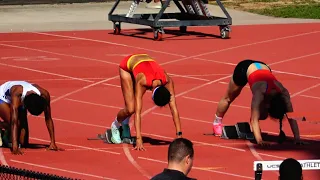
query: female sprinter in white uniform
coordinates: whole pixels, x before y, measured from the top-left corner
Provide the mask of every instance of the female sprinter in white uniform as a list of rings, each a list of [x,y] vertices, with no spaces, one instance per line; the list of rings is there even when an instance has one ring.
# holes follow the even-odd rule
[[[27,114],[27,110],[31,114],[37,116],[44,112],[46,124],[50,135],[51,141],[49,148],[51,150],[58,150],[58,149],[55,143],[54,127],[53,122],[51,117],[50,100],[50,96],[49,92],[40,86],[23,81],[8,81],[0,86],[0,116],[3,121],[0,125],[0,127],[8,131],[12,138],[12,154],[23,154],[18,147],[18,138],[19,136],[19,141],[22,146],[28,146],[28,133]]]

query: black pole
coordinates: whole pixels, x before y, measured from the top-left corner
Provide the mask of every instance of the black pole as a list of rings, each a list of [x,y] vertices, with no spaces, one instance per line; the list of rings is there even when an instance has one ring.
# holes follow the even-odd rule
[[[261,180],[262,176],[262,170],[263,172],[262,165],[261,163],[258,163],[256,166],[255,176],[255,180]]]

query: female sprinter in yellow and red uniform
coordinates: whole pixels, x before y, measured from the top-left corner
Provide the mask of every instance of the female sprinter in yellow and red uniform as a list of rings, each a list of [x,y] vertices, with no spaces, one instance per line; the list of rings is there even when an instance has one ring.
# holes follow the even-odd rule
[[[235,68],[226,93],[222,98],[218,104],[213,125],[214,135],[221,136],[222,132],[222,120],[230,105],[239,95],[244,86],[248,83],[252,92],[253,97],[251,104],[251,126],[256,140],[259,145],[268,145],[262,140],[259,122],[259,120],[265,120],[269,114],[271,118],[280,120],[280,131],[282,131],[282,120],[285,114],[289,112],[293,112],[293,108],[291,103],[289,91],[276,79],[271,70],[265,63],[259,61],[249,60],[240,61]],[[300,142],[299,129],[296,120],[288,118],[296,142]]]
[[[146,54],[137,54],[126,57],[120,64],[119,70],[122,90],[125,103],[125,107],[119,111],[116,118],[111,126],[112,137],[111,139],[113,143],[121,143],[121,139],[119,129],[121,125],[128,128],[130,116],[135,113],[136,146],[135,150],[144,150],[141,132],[141,120],[142,98],[147,89],[152,91],[152,98],[155,104],[161,107],[169,104],[173,118],[174,124],[176,129],[177,137],[182,137],[180,121],[179,115],[176,104],[173,81],[152,57]]]

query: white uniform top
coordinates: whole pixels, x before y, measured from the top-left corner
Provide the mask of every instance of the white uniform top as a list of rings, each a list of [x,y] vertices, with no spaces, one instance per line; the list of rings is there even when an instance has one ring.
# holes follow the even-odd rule
[[[27,82],[23,81],[9,81],[7,82],[6,82],[0,86],[0,99],[5,102],[7,103],[11,103],[11,98],[10,91],[11,87],[17,85],[21,85],[23,88],[23,92],[21,97],[21,101],[23,101],[27,92],[29,91],[33,91],[39,95],[41,95],[40,91],[35,87],[31,84]]]

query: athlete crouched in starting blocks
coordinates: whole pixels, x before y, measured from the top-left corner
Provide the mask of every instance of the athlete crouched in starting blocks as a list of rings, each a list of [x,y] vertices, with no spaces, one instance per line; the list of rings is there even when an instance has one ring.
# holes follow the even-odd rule
[[[144,150],[141,132],[141,122],[142,100],[144,93],[148,90],[152,91],[152,99],[156,105],[162,107],[169,104],[173,118],[174,124],[176,129],[177,137],[182,137],[179,114],[176,105],[173,81],[152,57],[146,54],[134,54],[126,57],[120,64],[119,71],[122,91],[125,103],[125,108],[120,110],[117,115],[111,126],[112,135],[111,140],[113,143],[118,144],[122,142],[119,130],[121,125],[123,130],[121,137],[130,136],[129,121],[131,115],[135,113],[136,146],[135,150]]]
[[[289,112],[293,112],[293,108],[288,90],[278,81],[272,73],[271,69],[263,62],[251,60],[243,60],[237,64],[234,70],[233,76],[230,81],[227,91],[218,104],[213,125],[213,130],[216,136],[221,136],[222,132],[222,120],[230,105],[239,95],[244,86],[245,86],[248,82],[253,95],[251,105],[251,127],[256,140],[259,145],[267,145],[268,143],[264,142],[261,136],[261,132],[259,124],[259,120],[265,120],[269,116],[274,119],[279,119],[280,123],[280,130],[282,133],[282,120],[285,114]],[[296,143],[301,143],[298,125],[296,120],[288,118]]]
[[[48,129],[51,141],[48,149],[53,150],[59,150],[55,143],[54,125],[51,117],[50,100],[50,96],[48,91],[37,85],[33,84],[23,81],[8,81],[0,86],[0,116],[3,120],[0,124],[0,128],[5,130],[2,139],[2,140],[7,142],[12,141],[12,154],[22,154],[18,144],[19,144],[23,147],[28,147],[29,141],[29,134],[27,118],[27,110],[31,115],[37,116],[44,112],[46,124]]]

